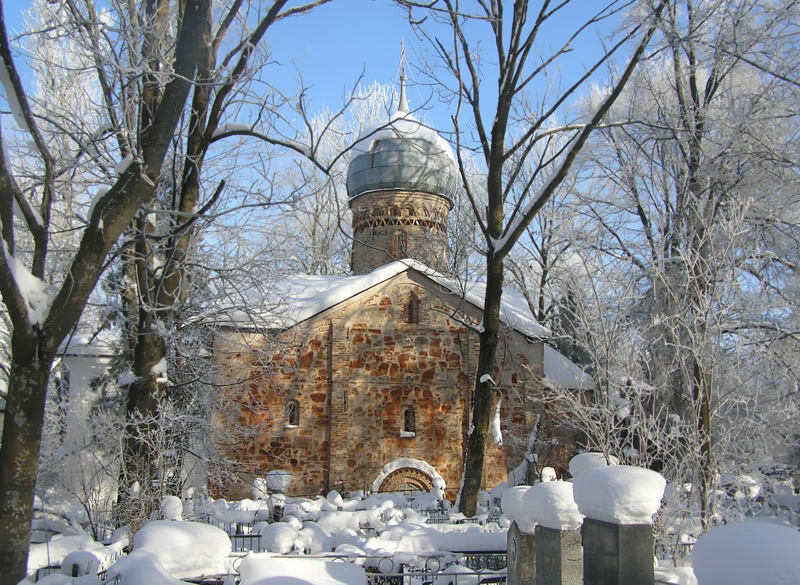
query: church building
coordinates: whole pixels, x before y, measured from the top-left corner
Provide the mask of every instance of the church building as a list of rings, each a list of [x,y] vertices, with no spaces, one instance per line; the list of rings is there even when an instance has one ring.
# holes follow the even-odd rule
[[[460,180],[450,144],[410,114],[403,82],[397,113],[363,133],[353,149],[346,183],[353,229],[352,276],[293,276],[273,284],[274,301],[239,326],[220,329],[215,340],[214,358],[221,371],[219,425],[238,429],[238,434],[217,442],[224,460],[233,464],[237,473],[219,479],[216,492],[228,498],[250,495],[253,480],[273,470],[289,471],[293,477],[288,494],[311,495],[337,488],[381,491],[441,488],[452,499],[461,481],[478,353],[478,333],[484,289],[482,283],[466,283],[448,276],[447,218]],[[546,343],[550,333],[536,322],[521,294],[506,287],[501,317],[504,325],[493,379],[497,385],[494,441],[488,446],[483,482],[488,489],[501,482],[524,461],[533,428],[537,430],[534,447],[541,464],[564,469],[574,447],[561,419],[542,403],[541,390],[547,382],[586,392],[594,387],[589,376]]]

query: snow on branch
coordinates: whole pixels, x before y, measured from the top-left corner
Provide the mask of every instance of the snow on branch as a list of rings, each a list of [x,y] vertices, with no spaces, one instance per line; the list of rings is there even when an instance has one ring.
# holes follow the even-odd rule
[[[211,138],[212,140],[232,135],[245,134],[251,134],[251,128],[248,124],[230,123],[219,127],[212,133]]]
[[[313,153],[311,148],[301,142],[292,139],[280,137],[280,138],[266,135],[253,130],[248,126],[240,124],[226,124],[215,131],[212,135],[211,142],[233,135],[242,135],[251,136],[273,145],[286,147],[313,161]]]
[[[24,112],[5,62],[4,60],[2,66],[0,66],[0,82],[3,86],[7,102],[9,106],[16,125],[22,130],[30,132]]]
[[[25,317],[29,324],[41,327],[49,313],[52,302],[52,297],[49,293],[47,283],[33,275],[16,256],[9,254],[6,242],[2,241],[3,250],[5,261],[15,286],[15,291],[21,300],[26,313]]]

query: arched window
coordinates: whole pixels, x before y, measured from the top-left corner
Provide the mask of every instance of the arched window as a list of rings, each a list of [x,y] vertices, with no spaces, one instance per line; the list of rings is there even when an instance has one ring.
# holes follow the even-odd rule
[[[418,324],[420,321],[420,303],[419,299],[413,291],[410,295],[408,303],[408,317],[407,322],[411,324]]]
[[[404,411],[403,430],[406,433],[416,433],[416,422],[415,411],[414,407],[409,405]]]
[[[393,239],[392,254],[395,258],[405,258],[408,256],[407,245],[408,247],[407,238],[407,233],[403,230],[399,230],[395,232]]]
[[[289,399],[286,404],[286,425],[294,427],[299,426],[300,418],[300,413],[299,402],[294,399]]]

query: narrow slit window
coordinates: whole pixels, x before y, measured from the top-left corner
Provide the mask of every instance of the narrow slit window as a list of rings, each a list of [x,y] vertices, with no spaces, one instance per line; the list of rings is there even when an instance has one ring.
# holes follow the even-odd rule
[[[416,433],[416,421],[415,410],[413,406],[408,406],[404,412],[403,431],[406,433]]]
[[[404,230],[399,230],[394,234],[393,243],[393,256],[396,258],[406,258],[408,255],[408,244],[407,235]]]
[[[300,420],[299,403],[296,399],[290,399],[286,405],[286,422],[287,426],[295,427],[299,425]]]
[[[418,297],[412,292],[409,298],[408,305],[408,317],[407,322],[411,324],[418,324],[420,321],[420,302]]]

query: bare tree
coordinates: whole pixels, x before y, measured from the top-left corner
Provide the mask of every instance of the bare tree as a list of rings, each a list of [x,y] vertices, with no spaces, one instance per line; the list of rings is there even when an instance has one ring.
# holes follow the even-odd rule
[[[246,78],[251,56],[267,28],[279,19],[301,12],[320,2],[291,8],[287,0],[273,1],[254,30],[217,62],[217,50],[244,3],[235,2],[225,8],[215,31],[211,2],[194,0],[183,3],[149,2],[139,7],[115,7],[101,11],[89,1],[49,5],[56,16],[54,26],[84,59],[70,64],[83,75],[91,71],[93,81],[85,86],[82,105],[91,104],[96,112],[90,120],[74,111],[72,120],[51,111],[26,88],[18,72],[1,12],[0,17],[0,77],[20,138],[14,140],[6,122],[3,137],[8,147],[0,157],[0,215],[4,252],[0,258],[0,291],[13,330],[6,410],[0,454],[0,522],[5,527],[0,536],[0,560],[5,568],[0,583],[15,583],[24,576],[35,479],[50,370],[61,343],[76,324],[106,265],[117,253],[134,254],[135,261],[149,257],[141,252],[142,239],[133,238],[116,250],[117,241],[134,220],[146,224],[144,214],[136,216],[160,194],[165,185],[177,185],[169,221],[167,265],[142,289],[159,297],[148,299],[167,307],[182,296],[183,262],[192,241],[192,226],[203,211],[199,183],[203,156],[210,143],[238,133],[236,127],[217,132],[228,94]],[[53,245],[59,230],[53,216],[71,175],[79,171],[96,177],[95,184],[73,197],[82,204],[83,220],[72,230],[76,250],[58,254]],[[157,393],[160,340],[136,346],[141,381],[131,394],[130,409],[146,421]],[[153,335],[151,315],[140,311],[141,340]],[[165,167],[165,158],[176,151],[186,158],[183,165]],[[304,151],[291,139],[263,137]],[[179,172],[180,180],[171,183],[166,168]],[[176,150],[176,136],[186,136],[185,148]],[[133,442],[129,451],[140,455],[147,450]]]
[[[429,3],[401,2],[410,11],[410,19],[435,50],[438,62],[431,69],[431,77],[455,104],[454,134],[461,175],[486,247],[486,290],[477,374],[472,404],[472,425],[469,433],[460,510],[468,515],[474,515],[483,472],[483,461],[492,410],[492,379],[500,325],[499,314],[504,275],[504,261],[528,226],[564,180],[581,149],[619,95],[642,57],[656,28],[652,16],[661,12],[664,3],[641,3],[648,16],[609,43],[593,63],[566,84],[565,89],[551,92],[544,80],[556,70],[576,39],[589,34],[632,3],[628,2],[603,2],[591,16],[571,25],[552,51],[541,54],[543,31],[565,26],[559,20],[571,3],[545,0],[536,3],[520,0],[515,1],[508,16],[504,2],[463,3],[453,0]],[[602,66],[634,42],[634,47],[628,55],[628,62],[590,115],[566,124],[554,123],[568,101],[575,98]],[[486,208],[481,207],[479,199],[470,188],[464,163],[464,151],[472,149],[479,154],[485,173]],[[423,9],[439,28],[425,29],[426,18],[413,15],[414,9]],[[485,45],[479,42],[475,31],[482,27],[489,40]],[[489,89],[483,79],[497,79],[497,84]],[[548,156],[548,144],[556,144],[555,156]],[[527,161],[534,161],[528,173],[523,173]],[[482,46],[491,46],[491,56],[485,55]]]
[[[233,162],[230,146],[225,154],[228,169],[211,186],[203,185],[205,163],[217,141],[230,143],[233,135],[255,138],[260,142],[289,149],[314,159],[320,135],[308,135],[309,146],[295,141],[296,130],[282,128],[279,110],[292,105],[305,118],[302,87],[296,100],[275,95],[265,100],[259,77],[269,57],[257,49],[271,26],[288,17],[301,14],[324,2],[317,1],[292,7],[283,2],[273,3],[252,30],[239,31],[233,26],[240,4],[231,5],[215,30],[209,21],[203,33],[205,40],[190,108],[181,128],[183,138],[175,140],[171,158],[152,206],[137,215],[128,233],[130,240],[124,256],[126,278],[121,281],[132,374],[127,396],[128,431],[126,437],[122,484],[129,485],[137,480],[144,490],[164,482],[155,482],[153,462],[159,459],[149,446],[157,444],[147,436],[162,404],[169,401],[173,409],[188,401],[187,385],[168,380],[170,370],[176,378],[175,360],[168,359],[168,340],[187,313],[187,304],[197,291],[204,274],[193,267],[201,265],[193,251],[202,226],[201,217],[211,218],[225,210],[218,202],[225,189],[225,177],[242,169]],[[264,207],[275,204],[273,193],[263,188],[251,194],[249,205]],[[137,516],[146,518],[151,510],[138,504],[134,508]],[[140,501],[156,505],[159,497],[146,497],[142,494]],[[222,56],[221,48],[229,44],[236,47]],[[242,108],[245,103],[252,104],[249,109]],[[277,195],[278,201],[290,197]],[[176,453],[184,450],[175,446]]]

